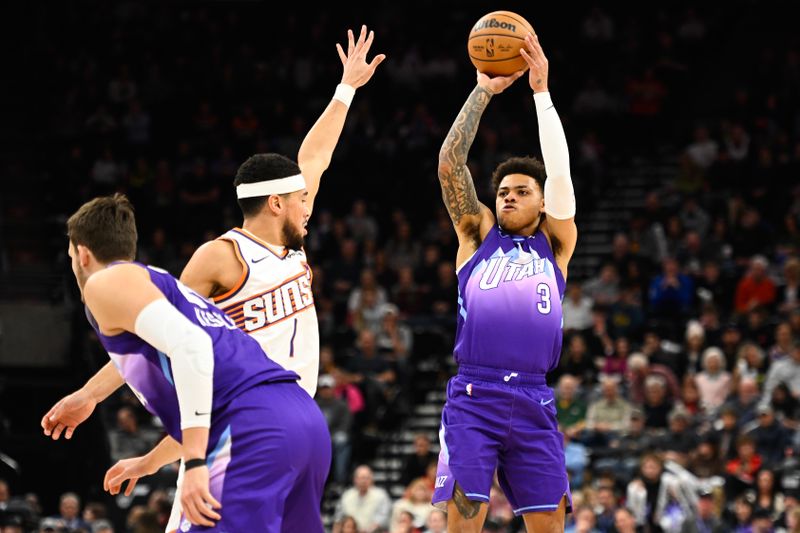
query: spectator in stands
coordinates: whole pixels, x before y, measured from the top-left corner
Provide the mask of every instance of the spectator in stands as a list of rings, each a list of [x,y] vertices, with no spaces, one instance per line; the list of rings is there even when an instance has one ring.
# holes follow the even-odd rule
[[[660,522],[669,504],[679,496],[682,492],[679,487],[680,482],[676,476],[664,470],[664,464],[660,457],[651,453],[647,453],[641,457],[641,467],[640,476],[630,482],[627,487],[626,506],[630,508],[636,520],[637,526],[643,526],[650,531],[658,531],[660,527]],[[687,509],[691,507],[684,501],[680,501],[680,509]]]
[[[76,529],[82,529],[89,530],[89,526],[81,517],[81,508],[80,499],[78,495],[72,492],[68,492],[61,495],[59,499],[59,515],[52,517],[61,521],[67,529],[71,530]]]
[[[596,527],[596,520],[594,511],[589,506],[581,506],[574,510],[574,523],[566,528],[565,529],[565,533],[598,533],[599,530]]]
[[[667,392],[667,384],[663,377],[656,375],[649,375],[645,381],[645,399],[644,403],[645,423],[646,427],[655,430],[662,430],[667,428],[668,424],[668,417],[671,407],[671,403],[668,399]]]
[[[740,427],[744,426],[756,418],[756,407],[759,401],[759,390],[755,378],[751,377],[744,377],[739,382],[736,390],[736,394],[725,403],[723,407],[727,407],[732,411],[736,413]]]
[[[346,218],[346,223],[351,236],[359,243],[367,241],[376,241],[378,236],[378,226],[376,220],[367,211],[367,203],[362,199],[356,199],[353,204],[350,213]]]
[[[567,374],[575,377],[580,384],[588,386],[594,383],[597,372],[592,356],[589,352],[583,335],[575,334],[566,341],[567,348],[566,353],[562,356],[558,371],[559,375]]]
[[[592,326],[592,312],[593,302],[591,298],[583,294],[582,287],[579,283],[570,283],[567,291],[567,295],[562,304],[562,309],[564,321],[563,329],[565,334],[587,330]]]
[[[615,376],[621,379],[626,374],[627,366],[627,359],[630,354],[630,343],[626,337],[618,337],[614,342],[614,352],[606,355],[602,369],[602,373],[606,375]]]
[[[619,507],[614,514],[614,526],[617,533],[639,533],[644,530],[638,527],[636,518],[632,511],[627,507]]]
[[[413,335],[411,330],[400,318],[399,308],[395,304],[387,303],[380,307],[381,317],[380,327],[377,333],[376,340],[379,351],[389,356],[389,358],[401,367],[405,367],[407,363],[407,359],[413,348]]]
[[[796,257],[790,257],[785,262],[783,268],[783,281],[777,289],[777,295],[776,302],[778,311],[782,316],[787,316],[792,312],[800,308],[800,260]]]
[[[779,383],[783,383],[788,386],[793,396],[800,397],[800,343],[796,342],[790,353],[790,356],[777,361],[770,367],[764,387],[764,398],[767,402],[771,398],[772,392]]]
[[[663,378],[668,386],[668,391],[670,399],[676,399],[681,397],[681,392],[679,383],[674,373],[668,368],[660,364],[651,364],[646,356],[639,352],[630,355],[627,365],[628,376],[627,383],[629,388],[628,397],[633,403],[638,404],[644,403],[645,397],[645,382],[647,377],[655,375]]]
[[[334,483],[345,484],[349,473],[351,452],[350,431],[352,423],[352,417],[346,401],[336,396],[335,391],[335,377],[326,374],[320,376],[318,380],[318,391],[315,399],[326,420],[330,432],[332,444],[332,476]]]
[[[689,454],[695,447],[697,443],[696,433],[690,427],[690,415],[683,406],[677,405],[670,412],[668,418],[668,430],[659,443],[659,448],[680,464],[687,464],[689,459]]]
[[[357,523],[359,532],[374,533],[382,528],[388,528],[391,511],[391,501],[388,494],[384,489],[374,486],[372,470],[367,465],[362,465],[356,468],[353,478],[354,486],[346,490],[342,495],[336,509],[334,518],[337,522],[345,515],[352,516]]]
[[[586,430],[591,433],[591,441],[602,445],[618,435],[626,433],[630,428],[631,404],[619,395],[619,378],[604,376],[601,380],[601,398],[593,402],[589,406],[586,419]]]
[[[587,407],[585,402],[578,393],[579,384],[576,378],[568,373],[560,377],[558,383],[556,391],[556,401],[557,417],[559,425],[561,431],[573,438],[577,437],[583,430],[585,426],[586,420]]]
[[[438,509],[433,509],[430,513],[427,519],[425,533],[447,533],[447,523],[446,514],[442,511]]]
[[[702,414],[700,393],[696,382],[693,375],[686,374],[682,382],[681,393],[681,404],[692,417]]]
[[[709,491],[703,491],[699,496],[697,502],[696,511],[687,517],[680,529],[680,533],[722,533],[727,530],[722,523],[717,513],[716,506],[713,493]]]
[[[738,350],[736,363],[733,374],[733,385],[737,387],[742,378],[752,378],[758,386],[763,386],[767,377],[767,373],[770,361],[766,359],[764,350],[755,343],[747,341],[741,344]]]
[[[583,286],[583,291],[597,306],[606,307],[610,306],[618,300],[620,295],[619,280],[619,275],[615,266],[611,263],[607,263],[602,267],[598,276],[587,281]]]
[[[608,312],[608,327],[610,335],[615,338],[626,337],[633,339],[639,338],[645,323],[645,316],[641,299],[641,288],[635,285],[630,284],[622,289],[620,299],[609,307]]]
[[[595,506],[596,522],[596,529],[602,533],[612,533],[614,526],[614,519],[618,506],[618,500],[613,488],[609,487],[600,487],[596,494],[597,502]]]
[[[695,449],[690,452],[689,464],[688,469],[701,480],[708,480],[722,473],[724,469],[724,464],[720,457],[718,449],[712,435],[703,436]]]
[[[779,383],[773,390],[769,404],[773,409],[778,420],[786,427],[791,430],[798,430],[798,415],[800,415],[800,401],[792,395],[787,385],[783,383]]]
[[[418,478],[410,483],[407,487],[403,497],[395,502],[393,506],[391,522],[393,530],[395,528],[400,518],[401,513],[407,512],[411,514],[413,519],[413,527],[420,528],[424,527],[430,513],[433,509],[431,502],[432,493],[425,480]]]
[[[143,434],[139,426],[134,409],[124,406],[117,411],[117,428],[109,433],[109,438],[111,450],[111,457],[114,462],[124,459],[144,455],[152,449],[153,441]]]
[[[778,488],[775,477],[775,472],[767,468],[762,468],[758,473],[756,477],[756,482],[754,490],[748,493],[748,497],[754,502],[754,512],[762,511],[767,513],[773,523],[777,522],[785,510],[785,501],[783,493]]]
[[[783,460],[786,448],[790,446],[791,442],[791,436],[788,430],[775,419],[773,408],[766,404],[761,404],[757,409],[758,420],[757,425],[746,433],[753,441],[756,447],[756,451],[763,461],[763,464],[770,467],[775,467]]]
[[[356,313],[362,308],[364,295],[365,291],[375,291],[374,303],[378,306],[384,305],[388,301],[385,289],[379,285],[374,271],[370,269],[363,269],[360,275],[360,284],[350,292],[348,300],[348,312],[352,314]]]
[[[359,533],[358,526],[356,520],[352,516],[346,515],[334,523],[332,533]]]
[[[775,283],[767,276],[768,260],[762,255],[756,255],[751,258],[749,268],[746,274],[739,282],[736,288],[735,303],[735,308],[736,312],[742,314],[747,312],[758,306],[772,306],[776,299],[776,290]]]
[[[734,498],[748,488],[752,488],[757,472],[761,468],[763,461],[756,451],[755,443],[751,437],[747,435],[742,435],[737,439],[736,452],[736,456],[727,463],[726,468],[727,479],[725,487],[727,497],[730,499]]]
[[[414,448],[413,452],[403,457],[399,480],[402,485],[409,486],[416,478],[425,477],[429,465],[432,461],[436,461],[439,455],[431,450],[431,442],[427,434],[421,433],[414,434],[413,444]]]
[[[358,385],[364,396],[370,422],[377,422],[379,417],[378,412],[384,408],[396,380],[396,374],[390,363],[385,356],[378,352],[374,334],[370,329],[365,329],[360,332],[358,339],[358,348],[351,357],[347,367],[350,381]]]
[[[781,322],[775,327],[774,336],[774,344],[769,348],[768,353],[769,360],[770,362],[785,358],[790,355],[794,344],[791,327],[788,322]]]
[[[715,347],[709,347],[703,352],[702,361],[703,371],[699,373],[695,376],[695,380],[700,396],[700,401],[702,409],[707,412],[712,413],[716,411],[725,401],[731,390],[731,385],[732,381],[731,376],[725,369],[725,364],[724,355],[720,349]]]
[[[680,265],[675,259],[670,257],[664,260],[662,266],[663,270],[661,275],[655,277],[650,285],[649,300],[652,312],[657,317],[664,320],[673,320],[682,318],[689,312],[693,301],[694,289],[692,279],[688,276],[680,272]]]

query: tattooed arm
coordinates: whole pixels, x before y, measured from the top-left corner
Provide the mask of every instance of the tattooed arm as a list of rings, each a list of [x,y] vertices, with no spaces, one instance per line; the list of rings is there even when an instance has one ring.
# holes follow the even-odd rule
[[[524,70],[510,76],[490,78],[484,74],[478,73],[478,83],[469,96],[450,129],[439,154],[438,175],[442,191],[443,199],[455,227],[459,242],[459,247],[456,264],[460,266],[474,253],[495,221],[494,215],[487,207],[479,202],[470,171],[467,166],[467,155],[476,135],[480,119],[492,96],[501,92],[522,75]]]

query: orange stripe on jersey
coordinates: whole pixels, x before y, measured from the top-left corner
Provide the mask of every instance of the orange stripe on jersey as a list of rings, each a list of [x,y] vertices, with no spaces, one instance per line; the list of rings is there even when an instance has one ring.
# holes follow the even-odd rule
[[[301,278],[307,275],[307,271],[304,269],[303,271],[288,278],[282,281],[276,285],[266,290],[261,293],[250,296],[244,300],[221,308],[229,317],[233,314],[238,314],[240,310],[244,310],[240,308],[248,301],[257,298],[281,288],[284,284]]]
[[[265,325],[258,328],[252,330],[248,330],[244,327],[244,323],[241,325],[236,324],[244,333],[251,334],[274,325],[282,322],[288,319],[295,318],[299,314],[307,310],[314,308],[316,304],[312,303],[305,307],[297,311],[274,322],[265,324]]]
[[[233,249],[236,256],[243,268],[242,275],[235,285],[230,290],[223,294],[212,298],[215,303],[218,303],[227,299],[228,299],[234,295],[242,288],[249,276],[249,267],[247,263],[243,258],[237,242],[233,239],[221,237],[219,239],[231,242],[233,245]]]
[[[271,244],[267,243],[250,232],[242,228],[236,228],[231,230],[251,240],[265,248],[278,258],[281,259],[285,258],[289,252],[288,248],[284,247],[282,254],[280,254],[273,249]]]

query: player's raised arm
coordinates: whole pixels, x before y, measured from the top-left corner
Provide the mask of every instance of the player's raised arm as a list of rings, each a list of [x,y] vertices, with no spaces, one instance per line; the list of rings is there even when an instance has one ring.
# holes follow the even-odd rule
[[[559,241],[560,245],[556,254],[556,260],[566,278],[567,265],[574,251],[577,240],[577,228],[574,221],[576,206],[574,191],[570,172],[568,147],[562,124],[551,99],[548,86],[549,64],[535,34],[529,34],[525,40],[525,46],[519,51],[529,66],[529,83],[533,91],[538,120],[541,149],[547,176],[544,188],[544,207],[547,217],[544,230]]]
[[[353,30],[348,30],[348,41],[347,54],[339,43],[335,44],[343,66],[341,82],[337,87],[333,98],[304,139],[298,153],[298,162],[306,182],[306,186],[309,193],[308,200],[309,209],[313,209],[313,202],[318,191],[322,174],[329,166],[333,153],[342,131],[348,110],[356,90],[367,83],[373,75],[377,67],[385,58],[385,54],[378,54],[368,63],[366,58],[374,38],[374,32],[370,31],[363,24],[358,40],[354,40]]]
[[[438,164],[438,175],[442,191],[443,200],[455,227],[460,243],[457,259],[457,265],[461,265],[477,248],[483,237],[495,222],[494,216],[488,208],[479,202],[471,174],[467,166],[467,156],[476,134],[481,117],[493,95],[502,92],[525,72],[521,71],[510,76],[490,78],[481,72],[477,72],[478,82],[464,104],[450,129],[440,150]]]

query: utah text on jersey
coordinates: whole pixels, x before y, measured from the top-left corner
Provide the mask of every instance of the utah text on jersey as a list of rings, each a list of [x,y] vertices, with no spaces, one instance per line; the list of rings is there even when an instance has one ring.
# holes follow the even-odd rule
[[[303,262],[304,270],[261,293],[250,297],[243,301],[224,307],[223,311],[232,318],[238,327],[247,333],[252,333],[288,319],[301,312],[314,307],[314,301],[311,286],[312,277],[311,268]]]

